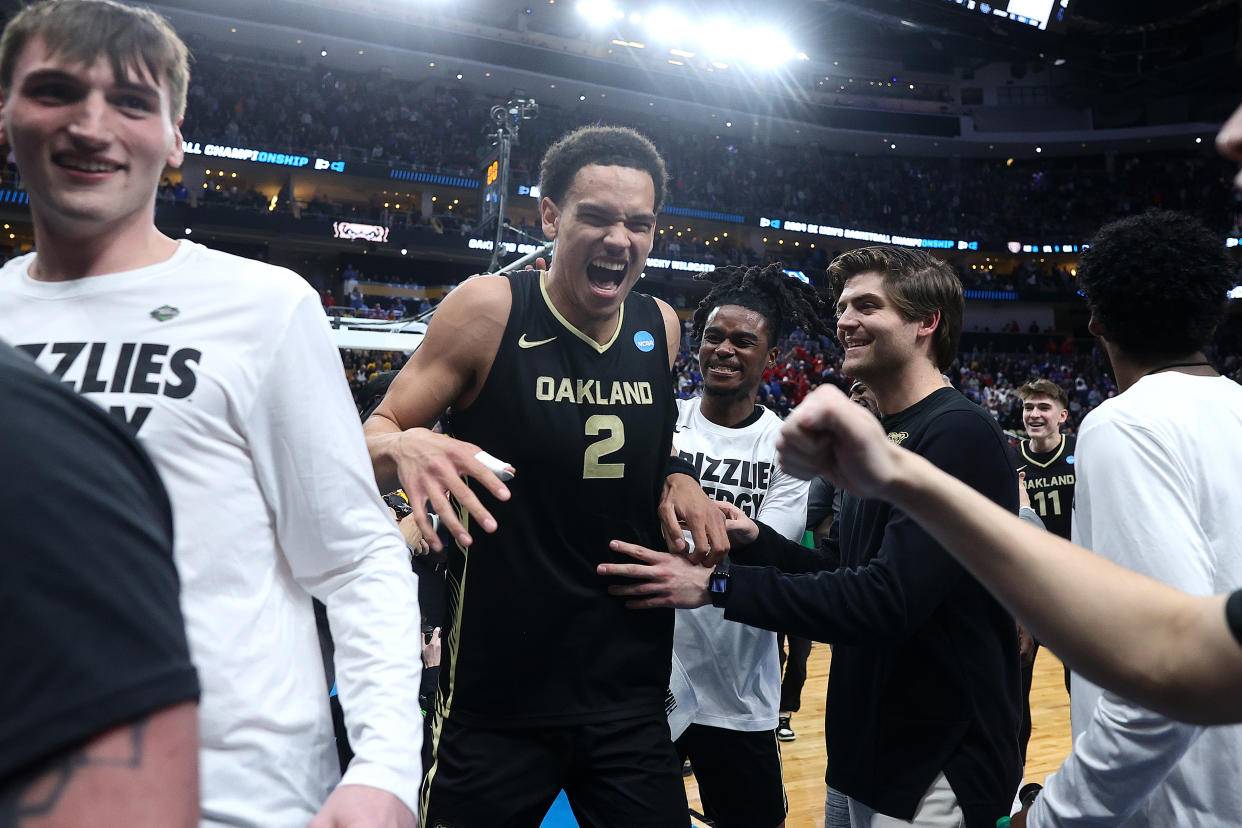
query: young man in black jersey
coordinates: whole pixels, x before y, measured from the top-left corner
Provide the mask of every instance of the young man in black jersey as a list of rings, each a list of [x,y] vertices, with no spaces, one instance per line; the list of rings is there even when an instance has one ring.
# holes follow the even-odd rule
[[[1025,472],[1025,484],[1032,507],[1040,516],[1047,529],[1066,539],[1070,538],[1070,519],[1073,502],[1075,449],[1075,436],[1062,434],[1060,429],[1068,417],[1068,400],[1065,391],[1058,385],[1046,379],[1038,379],[1021,386],[1017,391],[1023,403],[1023,423],[1029,438],[1020,443],[1020,471]]]
[[[427,772],[422,801],[422,824],[470,828],[537,825],[562,788],[581,822],[599,826],[686,826],[687,810],[682,777],[665,716],[674,620],[671,612],[639,618],[610,596],[594,565],[615,533],[648,545],[684,549],[679,519],[695,538],[695,559],[713,563],[729,550],[722,518],[685,463],[670,455],[675,409],[670,371],[679,346],[681,322],[666,303],[632,292],[651,249],[666,182],[665,165],[653,145],[633,130],[590,126],[567,135],[550,148],[541,166],[543,230],[555,243],[550,270],[471,278],[442,302],[423,341],[365,426],[378,482],[384,491],[401,484],[420,524],[429,501],[457,542],[448,552],[449,613],[436,707],[434,762]],[[481,450],[510,464],[515,473],[507,487],[480,459]],[[445,436],[426,430],[445,414]],[[427,524],[423,535],[441,546]]]
[[[1046,529],[1063,538],[1069,540],[1075,478],[1074,471],[1076,438],[1059,431],[1068,417],[1068,399],[1064,390],[1054,382],[1042,378],[1026,383],[1017,390],[1023,404],[1023,422],[1029,439],[1020,442],[1018,471],[1025,475],[1022,482],[1031,507],[1040,517]],[[1033,666],[1041,644],[1020,626],[1022,646],[1022,722],[1019,737],[1019,743],[1024,763],[1031,732],[1029,695],[1033,680]],[[1066,689],[1069,690],[1069,674],[1066,670]]]
[[[1022,775],[1017,747],[1019,676],[1017,634],[1012,617],[927,534],[901,512],[875,500],[862,500],[848,487],[841,506],[839,545],[809,551],[734,511],[732,566],[705,579],[678,557],[619,543],[614,546],[647,564],[603,565],[601,571],[640,580],[615,590],[637,607],[714,605],[724,607],[727,619],[834,643],[827,704],[828,785],[846,794],[853,826],[923,825],[991,828],[998,813],[1007,813]],[[1017,513],[1017,483],[1006,440],[992,416],[942,381],[941,372],[954,360],[963,312],[963,287],[950,267],[923,252],[891,247],[872,247],[846,252],[828,270],[837,296],[837,332],[846,349],[843,371],[866,381],[876,396],[890,440],[916,452],[1012,513]]]

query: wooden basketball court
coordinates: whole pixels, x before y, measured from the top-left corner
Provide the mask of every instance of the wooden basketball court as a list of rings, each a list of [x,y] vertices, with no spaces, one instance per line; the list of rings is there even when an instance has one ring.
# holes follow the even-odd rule
[[[785,784],[789,805],[786,828],[820,828],[824,825],[825,771],[824,722],[826,689],[831,651],[826,644],[815,643],[808,661],[808,678],[802,694],[802,708],[792,721],[798,739],[781,745]],[[1032,732],[1025,771],[1025,781],[1042,783],[1045,777],[1057,769],[1071,750],[1069,698],[1064,687],[1063,669],[1060,661],[1044,647],[1040,649],[1036,662],[1031,697]],[[698,812],[702,810],[694,780],[689,776],[686,786],[691,808]]]

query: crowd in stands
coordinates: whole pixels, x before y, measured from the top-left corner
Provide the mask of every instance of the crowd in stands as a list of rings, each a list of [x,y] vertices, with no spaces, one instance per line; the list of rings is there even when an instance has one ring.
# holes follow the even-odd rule
[[[290,58],[272,54],[260,62],[232,55],[226,58],[208,47],[196,49],[195,71],[188,97],[184,135],[234,146],[252,146],[304,154],[310,152],[326,158],[400,164],[473,176],[481,152],[487,147],[482,132],[491,103],[463,88],[460,95],[442,86],[431,90],[398,78],[335,72],[325,66],[289,65]]]
[[[1231,195],[1229,164],[1206,147],[1180,152],[1029,160],[897,157],[826,152],[813,142],[786,146],[765,140],[740,124],[701,130],[674,128],[653,118],[645,122],[628,113],[587,103],[572,109],[543,105],[538,119],[522,123],[522,140],[513,153],[514,184],[537,184],[537,162],[550,142],[577,125],[599,122],[628,123],[650,134],[664,153],[671,173],[669,205],[749,215],[755,214],[904,235],[989,241],[1060,239],[1079,243],[1104,222],[1154,205],[1199,214],[1222,234],[1242,228],[1242,210]],[[200,47],[183,133],[201,140],[375,163],[404,165],[471,177],[488,150],[489,108],[502,101],[462,83],[413,82],[379,74],[352,74],[323,66],[288,65],[291,59],[273,55],[264,59],[283,62],[277,72],[260,70],[251,59],[226,58]]]

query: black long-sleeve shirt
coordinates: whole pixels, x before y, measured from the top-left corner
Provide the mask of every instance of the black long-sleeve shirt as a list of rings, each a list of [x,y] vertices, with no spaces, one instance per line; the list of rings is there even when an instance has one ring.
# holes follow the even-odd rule
[[[882,501],[860,500],[847,493],[841,504],[839,546],[810,550],[791,543],[763,526],[758,542],[730,554],[735,565],[725,615],[727,619],[835,644],[826,711],[827,784],[880,812],[908,820],[939,772],[945,772],[970,827],[993,826],[997,817],[1007,813],[1022,775],[1017,740],[1019,721],[1019,657],[1013,619],[959,564],[908,516]],[[882,421],[891,438],[1011,511],[1017,512],[1017,480],[1000,427],[986,412],[949,387]]]

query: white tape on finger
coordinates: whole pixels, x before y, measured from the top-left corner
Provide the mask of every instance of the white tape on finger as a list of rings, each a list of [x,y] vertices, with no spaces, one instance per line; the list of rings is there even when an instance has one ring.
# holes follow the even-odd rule
[[[512,479],[514,475],[514,470],[512,466],[486,452],[481,450],[475,455],[475,459],[484,465],[502,481],[508,481]]]

